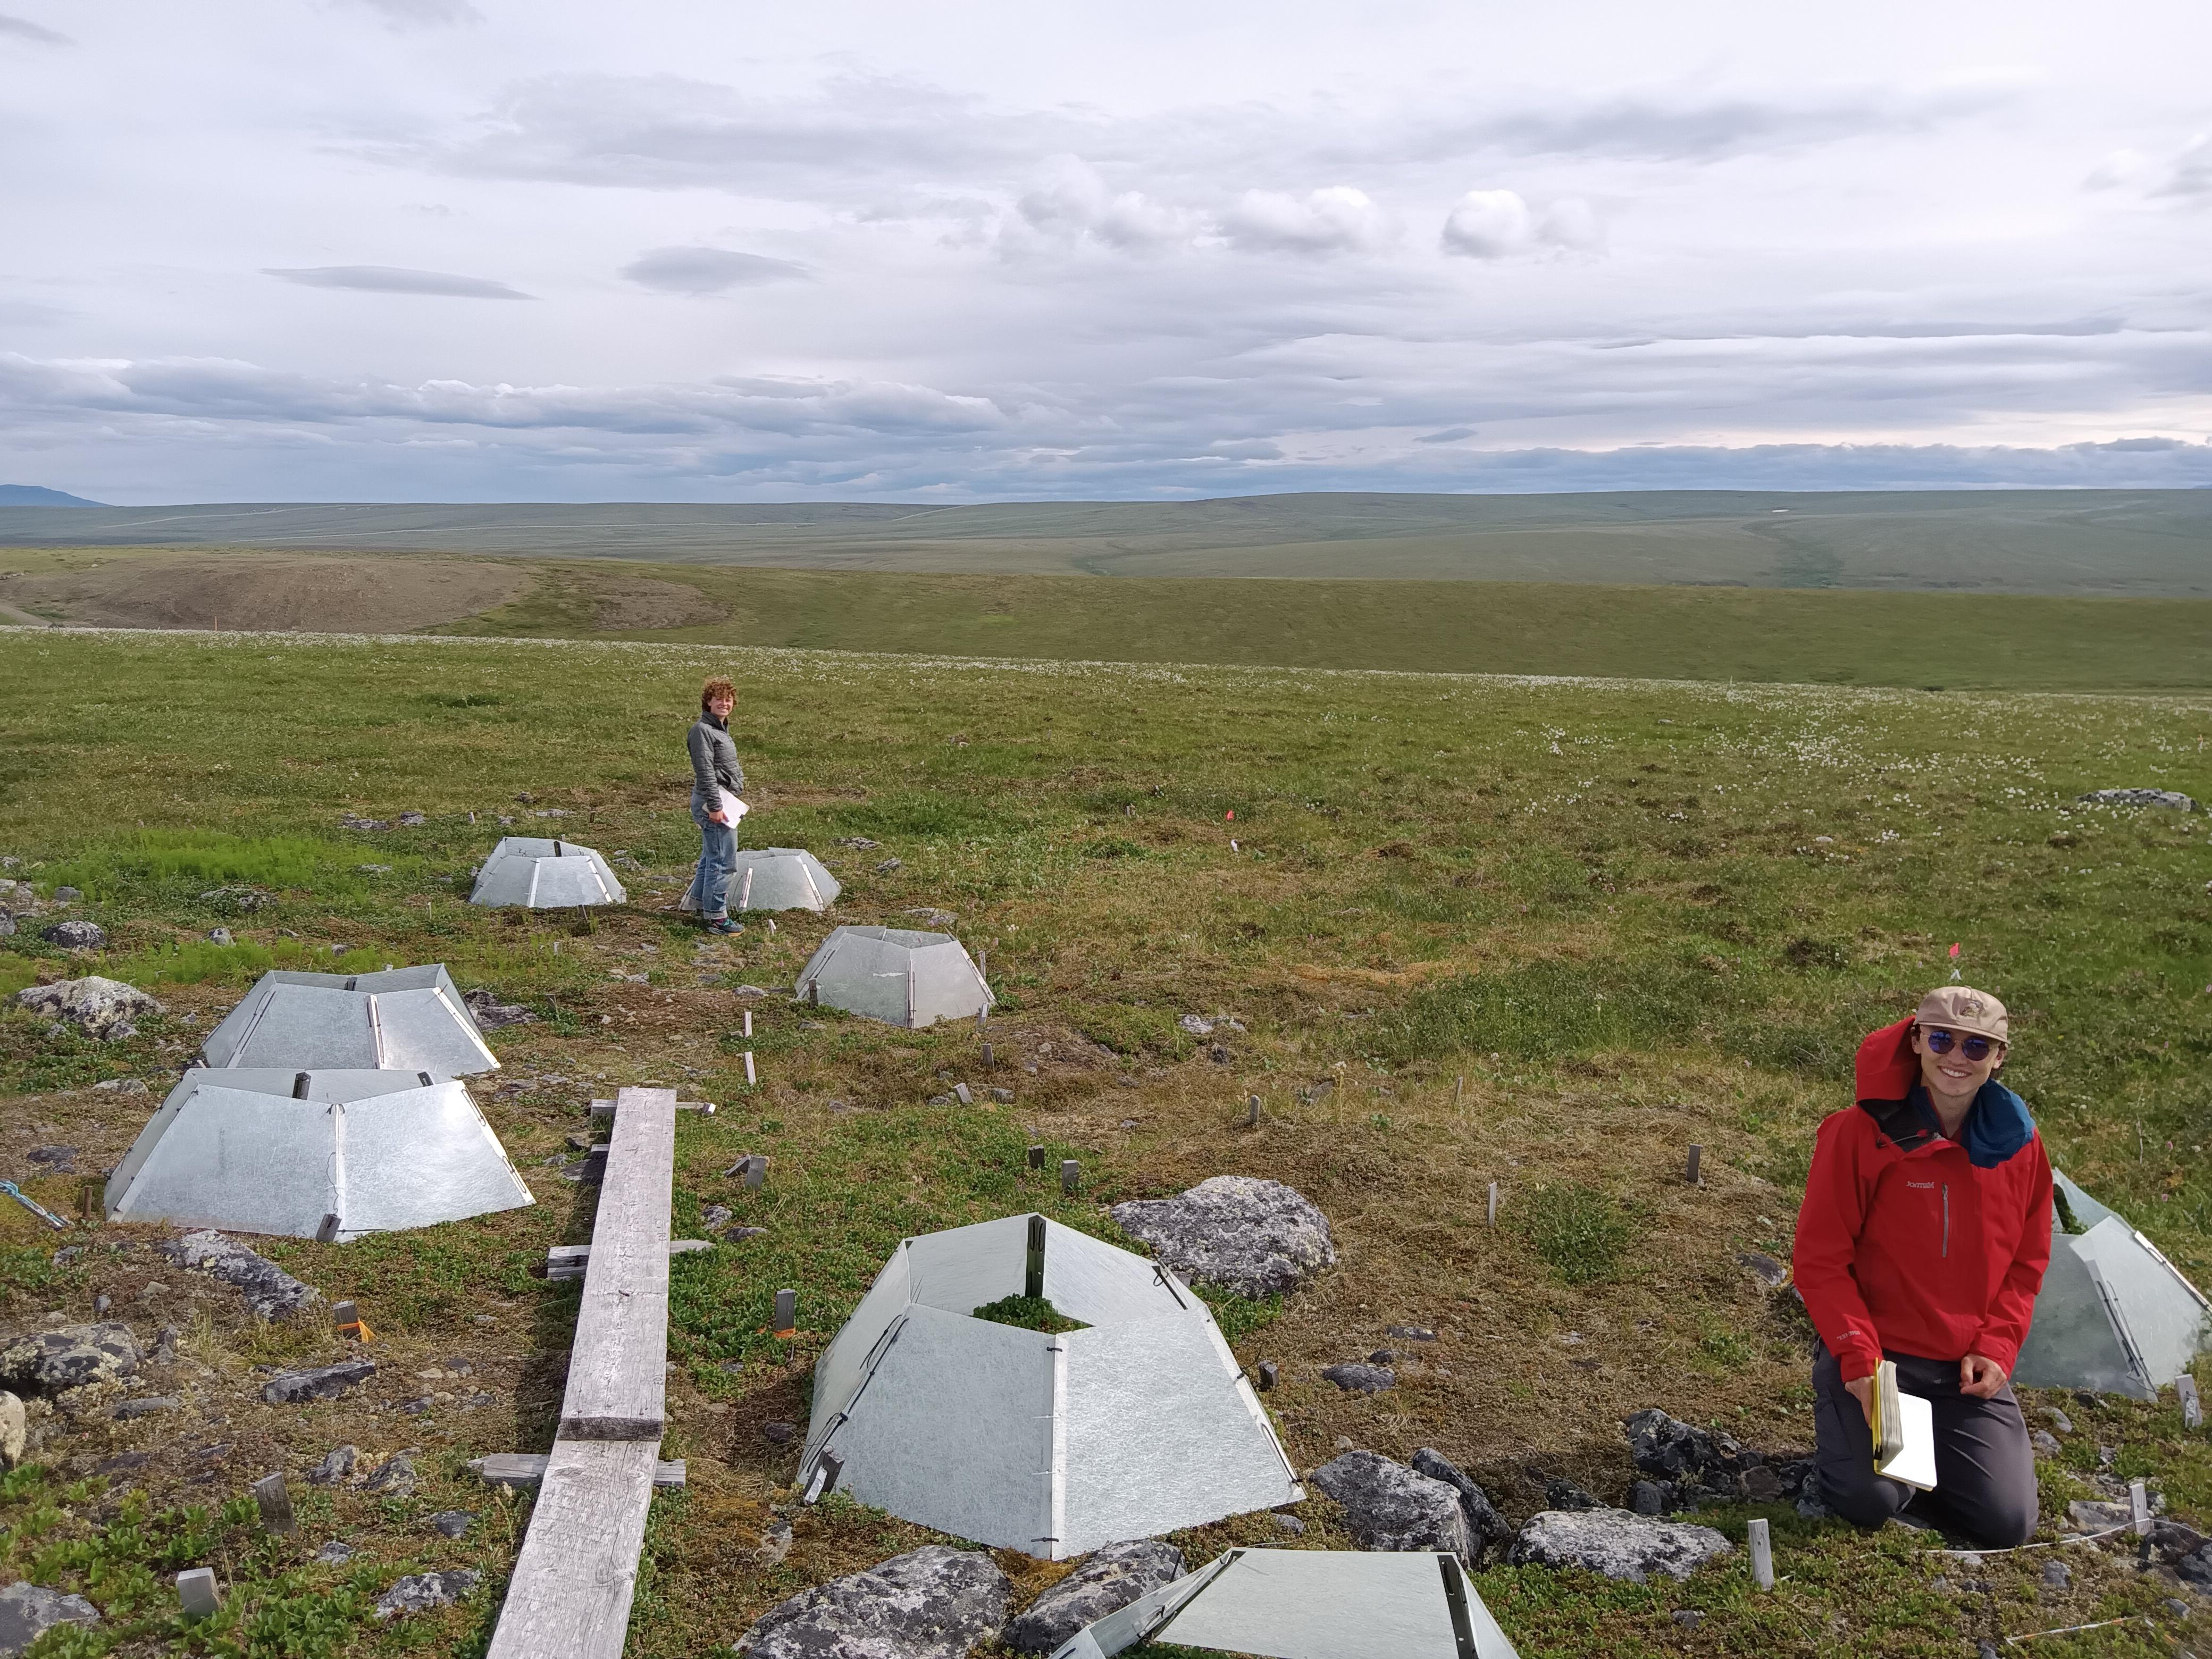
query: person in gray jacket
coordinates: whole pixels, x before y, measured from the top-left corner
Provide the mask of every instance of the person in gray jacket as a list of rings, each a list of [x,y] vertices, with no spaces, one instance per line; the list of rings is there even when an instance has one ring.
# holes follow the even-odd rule
[[[678,907],[683,911],[696,911],[708,932],[728,934],[740,930],[727,915],[727,890],[735,861],[737,842],[735,821],[721,806],[723,791],[736,798],[744,791],[744,774],[726,726],[735,701],[734,685],[726,678],[707,679],[702,690],[700,717],[686,735],[693,775],[690,813],[701,830],[702,850],[693,880]]]

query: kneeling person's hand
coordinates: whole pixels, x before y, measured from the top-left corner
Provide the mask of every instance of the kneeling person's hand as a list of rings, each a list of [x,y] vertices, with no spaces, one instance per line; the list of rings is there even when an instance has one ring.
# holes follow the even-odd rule
[[[1970,1352],[1960,1363],[1960,1392],[1968,1396],[1986,1399],[1994,1397],[2007,1383],[2007,1371],[1997,1362],[1980,1354]]]

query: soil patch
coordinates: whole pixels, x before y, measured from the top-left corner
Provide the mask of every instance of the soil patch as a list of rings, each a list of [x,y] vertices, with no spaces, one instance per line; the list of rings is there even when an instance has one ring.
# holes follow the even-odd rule
[[[246,552],[88,560],[64,570],[0,578],[0,601],[45,620],[133,628],[215,628],[345,632],[402,632],[453,621],[510,601],[533,582],[533,572],[488,562],[423,558],[347,558]]]

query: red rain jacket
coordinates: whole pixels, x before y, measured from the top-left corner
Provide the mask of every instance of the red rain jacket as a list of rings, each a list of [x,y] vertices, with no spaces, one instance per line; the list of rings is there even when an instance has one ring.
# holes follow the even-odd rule
[[[1956,1141],[1943,1137],[1919,1085],[1920,1062],[1910,1046],[1912,1019],[1871,1033],[1857,1051],[1856,1106],[1831,1115],[1820,1126],[1796,1233],[1794,1273],[1809,1316],[1847,1381],[1873,1374],[1886,1350],[1945,1361],[1978,1352],[2010,1372],[2027,1334],[2051,1248],[2052,1176],[2044,1147],[2022,1102],[1992,1079],[1978,1095]]]

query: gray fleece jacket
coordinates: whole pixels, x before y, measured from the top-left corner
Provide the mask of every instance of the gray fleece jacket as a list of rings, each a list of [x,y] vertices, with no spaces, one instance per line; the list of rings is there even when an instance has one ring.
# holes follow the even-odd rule
[[[733,743],[724,723],[714,719],[711,714],[703,713],[687,733],[687,745],[693,769],[695,791],[713,805],[717,802],[717,790],[725,788],[742,799],[744,786],[743,771]]]

